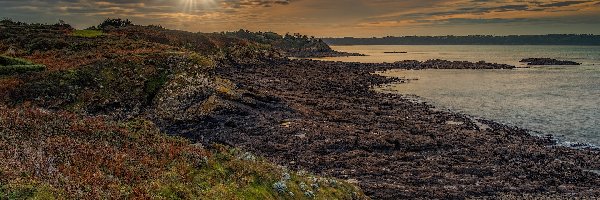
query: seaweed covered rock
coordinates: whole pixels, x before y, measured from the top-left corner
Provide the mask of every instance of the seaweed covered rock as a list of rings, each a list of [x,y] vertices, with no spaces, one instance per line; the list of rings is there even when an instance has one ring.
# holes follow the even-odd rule
[[[567,61],[554,59],[548,58],[527,58],[519,61],[519,62],[523,62],[528,64],[526,65],[581,65],[581,63],[579,63],[572,61]]]
[[[275,109],[262,110],[262,114],[252,115],[253,120],[235,128],[227,129],[217,127],[210,129],[219,132],[177,130],[192,136],[209,138],[212,134],[221,141],[227,141],[288,166],[320,172],[356,182],[374,199],[500,199],[512,196],[518,199],[533,197],[557,199],[571,198],[594,199],[600,196],[600,176],[590,169],[600,169],[600,153],[591,149],[579,150],[553,146],[552,139],[532,136],[525,130],[485,120],[473,119],[469,116],[436,109],[428,104],[414,101],[402,95],[374,92],[373,86],[398,81],[375,75],[376,71],[393,68],[408,69],[440,68],[447,67],[462,68],[513,67],[488,63],[455,62],[438,60],[422,62],[416,61],[371,64],[315,61],[311,60],[282,60],[275,65],[271,63],[225,68],[219,71],[223,76],[243,87],[261,91],[281,99],[290,109],[279,110]],[[245,122],[233,117],[229,117],[235,122]]]
[[[437,59],[424,61],[423,62],[412,60],[399,61],[391,64],[400,68],[417,69],[512,69],[516,67],[506,64],[490,63],[483,61],[474,62],[464,61],[452,61]]]

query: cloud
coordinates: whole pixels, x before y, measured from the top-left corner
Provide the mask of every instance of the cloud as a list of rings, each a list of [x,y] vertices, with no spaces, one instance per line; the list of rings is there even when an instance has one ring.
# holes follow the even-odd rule
[[[258,7],[269,7],[275,5],[286,5],[294,0],[103,0],[99,1],[83,0],[48,0],[44,1],[34,0],[4,0],[0,2],[0,9],[15,9],[17,10],[26,8],[30,9],[34,8],[42,12],[58,14],[85,14],[89,15],[111,13],[118,15],[155,13],[181,13],[186,12],[192,14],[198,13],[227,11]],[[54,11],[63,11],[58,13]]]
[[[285,5],[289,4],[292,0],[223,0],[221,4],[225,7],[233,8],[252,7],[260,6],[265,7],[269,7],[275,5]]]
[[[545,4],[540,5],[540,7],[562,7],[574,5],[579,4],[590,2],[591,1],[563,1],[561,2],[557,2]]]
[[[582,32],[596,31],[600,33],[600,28],[594,28],[600,25],[600,1],[537,0],[533,1],[515,0],[421,0],[417,1],[399,0],[0,0],[0,18],[6,17],[29,22],[54,23],[61,19],[80,28],[96,25],[105,18],[128,18],[138,24],[159,24],[169,28],[206,32],[244,29],[281,32],[299,32],[318,35],[357,34],[365,35],[389,32],[424,32],[436,30],[440,27],[457,32],[466,32],[465,27],[474,27],[473,31],[496,30],[500,27],[520,26],[541,32],[547,31],[551,28],[562,29],[566,31],[575,30],[567,27],[575,27]]]
[[[595,4],[598,2],[584,1],[557,1],[549,3],[544,3],[533,1],[507,0],[456,0],[452,1],[443,1],[437,2],[435,6],[424,8],[414,8],[392,13],[387,13],[370,17],[359,24],[362,26],[375,26],[379,27],[386,26],[408,26],[411,24],[414,26],[449,24],[461,25],[468,24],[484,24],[501,23],[508,24],[549,22],[547,23],[576,22],[582,22],[589,23],[589,17],[577,12],[596,12],[596,14],[591,14],[598,18],[600,9],[594,6],[590,7],[591,3]],[[582,15],[579,19],[573,20],[573,16]]]
[[[98,24],[102,20],[108,18],[128,18],[139,24],[160,24],[170,28],[193,30],[191,26],[198,31],[209,31],[204,29],[198,29],[200,25],[213,23],[232,24],[257,18],[256,13],[252,13],[250,10],[262,8],[273,8],[286,5],[299,0],[101,0],[97,1],[91,0],[0,0],[0,18],[4,17],[31,22],[55,23],[59,19],[63,19],[79,28],[83,28]]]
[[[453,25],[462,24],[490,24],[511,23],[516,23],[531,22],[535,20],[524,18],[512,18],[508,19],[504,18],[492,18],[484,19],[464,18],[452,18],[445,20],[444,24],[455,24]]]

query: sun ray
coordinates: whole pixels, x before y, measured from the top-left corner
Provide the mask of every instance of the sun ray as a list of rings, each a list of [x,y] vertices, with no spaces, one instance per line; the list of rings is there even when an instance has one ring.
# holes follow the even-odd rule
[[[217,4],[216,5],[216,0],[180,0],[180,4],[184,12],[189,13],[196,13],[202,10],[210,9],[214,8]]]

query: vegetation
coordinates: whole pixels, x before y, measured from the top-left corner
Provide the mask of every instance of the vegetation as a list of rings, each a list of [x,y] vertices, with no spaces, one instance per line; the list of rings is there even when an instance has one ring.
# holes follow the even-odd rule
[[[102,31],[98,30],[77,30],[73,31],[72,35],[78,37],[92,38],[97,37],[104,35],[104,33]]]
[[[101,29],[114,28],[119,28],[123,27],[132,26],[133,24],[130,20],[126,19],[124,20],[119,18],[115,19],[114,19],[108,18],[110,19],[107,19],[97,26],[97,28]]]
[[[240,90],[234,82],[217,76],[214,71],[225,62],[235,62],[276,51],[265,45],[221,34],[206,34],[167,30],[158,26],[135,26],[129,20],[106,20],[99,26],[102,30],[76,31],[66,24],[29,24],[8,20],[0,21],[0,52],[11,52],[12,57],[2,56],[0,70],[8,66],[39,66],[31,63],[42,63],[48,69],[39,73],[28,73],[11,76],[0,76],[0,174],[0,199],[100,199],[113,198],[204,199],[355,199],[366,198],[358,188],[341,180],[318,177],[305,172],[290,171],[244,151],[216,144],[195,144],[184,138],[167,135],[156,126],[164,120],[199,120],[225,109],[234,109],[247,91]]]
[[[208,150],[199,145],[195,145],[184,139],[163,134],[149,120],[137,119],[121,122],[112,121],[102,117],[86,117],[67,112],[50,112],[46,110],[33,108],[22,108],[16,109],[0,108],[0,147],[5,151],[0,151],[0,199],[19,199],[32,198],[36,199],[61,198],[77,199],[86,198],[144,198],[157,197],[169,199],[299,199],[312,197],[303,195],[307,192],[324,199],[348,199],[361,197],[361,193],[353,186],[335,179],[318,178],[306,173],[294,173],[243,151],[217,145]],[[287,188],[282,191],[273,186],[279,183],[285,184]],[[318,184],[318,187],[302,188],[301,184],[308,185]]]
[[[0,75],[10,75],[23,73],[30,72],[42,71],[46,69],[44,65],[38,65],[26,60],[17,58],[14,58],[6,56],[0,55]]]
[[[31,62],[23,59],[8,57],[9,56],[0,55],[0,66],[18,65],[34,65]]]
[[[258,43],[263,44],[269,45],[279,50],[284,51],[290,56],[307,57],[321,53],[337,53],[329,47],[323,40],[313,37],[311,37],[297,33],[290,35],[289,33],[284,35],[283,36],[273,32],[251,32],[247,30],[240,30],[235,32],[228,32],[222,33],[228,36],[231,36],[244,39]]]
[[[27,59],[33,62],[45,65],[49,71],[73,69],[90,65],[97,62],[108,60],[120,57],[128,57],[159,52],[164,52],[177,51],[176,47],[153,43],[140,40],[124,39],[105,32],[103,37],[72,37],[74,30],[67,25],[51,25],[29,24],[18,22],[11,22],[7,25],[0,24],[0,52],[12,51],[13,56]]]

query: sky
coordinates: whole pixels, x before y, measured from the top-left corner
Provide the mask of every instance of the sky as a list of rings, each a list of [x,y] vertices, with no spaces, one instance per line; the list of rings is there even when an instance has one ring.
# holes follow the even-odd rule
[[[600,0],[540,0],[534,1],[512,0],[333,0],[98,0],[0,0],[0,17],[27,22],[56,23],[60,19],[78,28],[85,28],[98,24],[106,18],[128,18],[136,24],[149,25],[161,25],[167,28],[198,32],[215,32],[245,29],[253,31],[272,31],[280,33],[299,33],[321,37],[369,37],[419,35],[468,35],[481,34],[490,35],[575,33],[580,34],[600,34]]]

